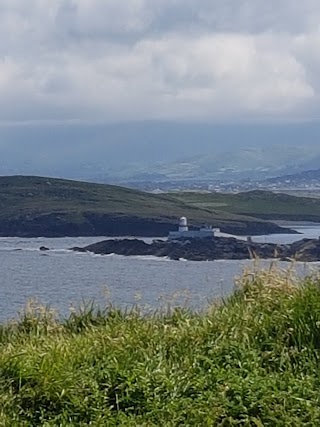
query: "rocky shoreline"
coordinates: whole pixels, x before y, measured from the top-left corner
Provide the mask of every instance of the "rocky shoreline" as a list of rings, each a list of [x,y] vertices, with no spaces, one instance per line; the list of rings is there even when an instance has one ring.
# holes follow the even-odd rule
[[[6,218],[2,217],[0,223],[0,237],[23,237],[27,238],[38,237],[59,237],[98,236],[106,236],[115,237],[119,236],[162,237],[167,236],[170,231],[176,230],[177,226],[177,218],[149,218],[116,214],[112,215],[104,214],[97,214],[90,212],[83,213],[81,217],[77,218],[70,218],[68,214],[61,212],[53,212],[53,213],[37,215],[24,214],[12,216]],[[297,233],[293,230],[282,227],[274,223],[260,220],[253,218],[249,221],[229,221],[214,223],[213,226],[220,228],[222,232],[237,235],[259,235],[280,233],[291,234]]]
[[[128,256],[147,256],[166,257],[172,260],[184,259],[193,261],[232,260],[241,260],[254,258],[267,259],[277,258],[284,261],[293,260],[308,262],[320,261],[320,239],[305,239],[289,244],[255,243],[249,240],[245,241],[234,238],[222,237],[214,237],[216,238],[197,239],[174,241],[167,241],[155,240],[150,244],[138,239],[116,239],[106,240],[90,245],[83,247],[75,247],[70,249],[80,252],[90,252],[103,255],[114,254]]]

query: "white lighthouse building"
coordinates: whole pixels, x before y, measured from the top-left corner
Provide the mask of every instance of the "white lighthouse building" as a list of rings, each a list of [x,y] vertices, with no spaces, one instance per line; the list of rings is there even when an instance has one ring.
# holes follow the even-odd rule
[[[189,230],[188,226],[187,219],[186,217],[181,217],[179,221],[179,226],[178,231],[169,232],[168,239],[171,240],[190,238],[203,238],[214,237],[216,232],[217,232],[221,231],[219,230],[221,229],[204,226],[206,227],[202,227],[198,230]]]
[[[181,217],[179,223],[179,227],[178,231],[181,233],[188,232],[187,218],[185,217]]]

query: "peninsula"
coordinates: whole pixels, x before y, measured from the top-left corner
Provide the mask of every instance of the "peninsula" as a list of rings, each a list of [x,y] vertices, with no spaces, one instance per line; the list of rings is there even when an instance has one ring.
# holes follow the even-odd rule
[[[222,232],[238,235],[252,235],[291,232],[286,228],[280,227],[266,218],[261,218],[261,203],[263,203],[265,213],[267,205],[270,209],[269,194],[262,194],[255,198],[250,194],[243,193],[241,204],[236,202],[230,206],[231,195],[218,197],[228,197],[227,201],[216,200],[217,195],[190,195],[182,193],[172,194],[153,194],[111,185],[90,183],[45,177],[23,176],[0,177],[0,236],[39,237],[92,236],[167,236],[169,232],[175,230],[177,218],[187,215],[191,227],[200,227],[204,224],[210,224],[214,227],[220,228]],[[293,203],[289,206],[290,210],[293,205],[307,207],[314,217],[320,218],[320,200],[308,205],[302,198],[292,197]],[[287,200],[285,195],[277,195],[278,199],[271,204],[273,208],[279,207],[279,218],[284,213],[289,213],[282,201],[282,196]],[[248,213],[232,212],[237,205],[245,212],[245,200],[251,203]],[[272,221],[277,218],[273,214]],[[257,211],[256,216],[254,205]]]

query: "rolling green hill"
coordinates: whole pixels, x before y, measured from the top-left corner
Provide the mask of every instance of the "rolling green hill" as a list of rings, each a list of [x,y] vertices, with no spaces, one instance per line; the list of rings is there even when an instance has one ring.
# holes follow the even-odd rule
[[[225,232],[244,234],[255,234],[282,231],[275,225],[262,220],[225,211],[218,206],[199,206],[187,195],[182,195],[175,197],[168,195],[155,195],[115,186],[41,177],[23,176],[14,176],[10,177],[0,177],[0,236],[68,236],[91,235],[138,235],[145,236],[166,235],[168,231],[176,229],[177,219],[183,215],[187,216],[191,225],[197,226],[206,223],[219,227]]]
[[[306,221],[320,221],[320,200],[307,197],[297,197],[285,194],[279,194],[268,191],[263,191],[258,190],[235,194],[215,193],[198,193],[192,192],[176,193],[171,196],[174,200],[183,201],[189,205],[201,209],[205,209],[209,211],[217,209],[222,210],[228,213],[236,214],[271,220]]]

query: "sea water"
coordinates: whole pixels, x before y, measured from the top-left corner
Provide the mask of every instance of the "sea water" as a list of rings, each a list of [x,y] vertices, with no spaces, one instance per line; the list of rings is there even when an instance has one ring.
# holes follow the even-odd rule
[[[240,276],[244,268],[253,268],[253,261],[238,261],[222,260],[206,262],[184,261],[186,260],[174,261],[163,258],[149,257],[127,257],[114,255],[104,256],[73,252],[68,249],[74,246],[84,246],[105,239],[105,237],[49,238],[24,239],[20,238],[0,238],[0,256],[1,264],[0,287],[0,321],[15,318],[29,300],[55,308],[62,316],[67,316],[71,310],[89,301],[94,301],[102,306],[110,303],[122,307],[130,307],[136,303],[147,309],[154,309],[168,304],[175,305],[183,305],[198,309],[204,307],[213,299],[225,297],[234,290],[235,277]],[[305,237],[319,237],[320,227],[300,229],[301,235],[295,235],[295,240]],[[272,241],[272,236],[258,236],[259,241]],[[261,267],[267,267],[271,261],[260,261]],[[303,274],[307,267],[302,264],[298,267]],[[45,252],[39,250],[40,245],[51,249]],[[286,235],[281,235],[281,242],[286,243]],[[292,241],[293,235],[287,235],[288,240]],[[312,268],[319,268],[316,263]],[[286,264],[279,263],[286,268]]]

